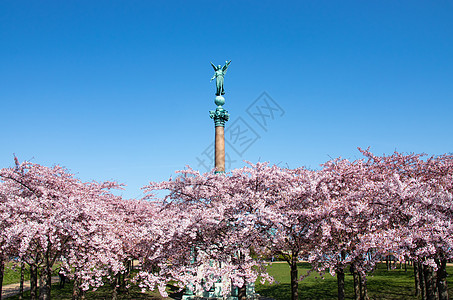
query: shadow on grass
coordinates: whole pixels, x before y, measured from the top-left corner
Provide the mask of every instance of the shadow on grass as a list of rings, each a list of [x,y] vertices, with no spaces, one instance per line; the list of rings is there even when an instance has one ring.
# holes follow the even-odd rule
[[[337,299],[336,286],[337,285],[330,282],[326,282],[315,286],[307,286],[299,285],[298,294],[299,292],[299,299]],[[260,295],[273,298],[277,300],[287,300],[291,299],[291,291],[290,284],[279,284],[267,286],[259,290]]]
[[[180,288],[176,286],[170,285],[167,286],[167,291],[169,295],[170,298],[175,299],[182,299],[182,297],[184,294],[184,290],[180,290]]]
[[[129,290],[125,291],[119,291],[117,299],[122,300],[141,300],[145,299],[150,300],[158,300],[165,299],[156,291],[151,292],[141,293],[140,289],[136,286],[132,286]],[[85,295],[86,300],[108,300],[112,299],[112,288],[108,283],[95,291],[88,291]],[[73,283],[67,283],[64,288],[59,288],[57,283],[52,285],[51,295],[51,299],[72,300]],[[30,291],[26,291],[24,294],[24,299],[30,299]],[[19,300],[19,294],[6,299],[10,300]]]
[[[367,276],[368,292],[370,299],[380,299],[384,300],[397,299],[416,299],[412,266],[408,268],[407,272],[400,269],[396,269],[387,271],[385,266],[379,265],[375,271]],[[337,299],[337,285],[336,278],[325,273],[325,279],[320,279],[318,275],[314,272],[299,284],[299,299]],[[276,263],[269,267],[270,273],[279,277],[279,283],[262,285],[258,283],[256,285],[256,290],[260,295],[278,300],[285,300],[291,298],[291,294],[289,274],[289,266],[285,263]],[[118,299],[149,299],[153,300],[164,299],[157,291],[142,293],[138,287],[132,286],[127,293],[125,292],[118,294]],[[111,285],[107,284],[96,291],[89,291],[86,295],[86,300],[103,299],[112,299],[112,290]],[[68,283],[63,289],[58,288],[58,285],[52,285],[52,299],[60,299],[64,300],[72,298],[72,283]],[[345,293],[346,299],[353,299],[353,276],[346,272],[345,279]],[[170,285],[167,290],[171,298],[176,299],[181,299],[183,292],[176,287]],[[447,267],[448,277],[448,284],[450,297],[453,297],[453,267]],[[298,264],[299,270],[299,274],[305,274],[310,267],[306,262]],[[29,299],[30,295],[28,291],[24,296],[24,299]],[[18,295],[7,299],[18,300]]]
[[[368,294],[371,299],[417,299],[415,293],[413,269],[408,267],[407,273],[401,269],[395,269],[387,271],[386,267],[380,265],[372,274],[368,274],[367,279]],[[299,299],[337,299],[337,286],[336,277],[333,277],[329,274],[325,274],[324,279],[319,278],[315,271],[312,274],[299,283]],[[273,298],[277,300],[285,300],[291,298],[291,292],[289,280],[289,267],[282,264],[273,264],[269,270],[271,274],[279,278],[279,283],[270,285],[268,284],[263,285],[256,283],[257,291],[260,295]],[[353,284],[353,277],[348,271],[345,275],[345,295],[346,299],[354,299]],[[298,264],[299,270],[299,274],[304,274],[311,266],[306,263]],[[453,287],[450,283],[448,287]]]

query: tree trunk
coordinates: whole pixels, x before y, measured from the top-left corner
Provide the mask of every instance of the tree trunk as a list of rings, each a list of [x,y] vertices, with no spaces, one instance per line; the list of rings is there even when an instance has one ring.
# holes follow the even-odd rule
[[[439,296],[437,284],[437,272],[435,271],[431,268],[431,273],[433,277],[433,285],[434,295],[434,299],[439,300]]]
[[[39,278],[38,277],[39,282],[39,285],[38,290],[39,288],[38,298],[39,300],[43,300],[42,299],[44,292],[43,293],[44,285],[43,278],[44,275],[42,269],[40,271],[37,267],[37,271]]]
[[[291,286],[291,299],[293,300],[297,300],[298,298],[298,271],[297,267],[298,253],[296,252],[295,254],[294,252],[291,258],[290,268]]]
[[[126,291],[126,277],[127,279],[129,275],[130,265],[130,260],[126,260],[125,265],[125,270],[123,274],[122,275],[120,286],[122,291]]]
[[[42,268],[41,273],[40,280],[40,284],[39,299],[42,300],[50,300],[51,296],[51,269],[49,265],[47,265]]]
[[[366,274],[365,272],[361,272],[359,273],[360,285],[360,295],[362,300],[369,300],[368,294],[367,291],[367,283]]]
[[[386,257],[386,261],[387,271],[391,270],[390,269],[389,256],[388,254]]]
[[[351,264],[350,270],[353,276],[354,290],[354,299],[356,300],[360,300],[360,283],[359,274],[354,264]]]
[[[421,289],[419,277],[419,266],[418,262],[414,262],[413,266],[414,270],[415,289],[415,296],[417,296],[421,294]]]
[[[30,299],[32,300],[36,300],[38,296],[38,271],[36,266],[32,265],[30,265]]]
[[[19,299],[21,300],[23,299],[24,283],[24,270],[25,266],[24,262],[21,262],[20,269],[20,278],[19,295]]]
[[[446,263],[447,263],[446,259],[443,259],[438,262],[438,266],[439,268],[437,272],[437,286],[439,298],[439,300],[448,300],[449,298],[447,286],[447,280]]]
[[[345,298],[345,289],[344,291],[345,278],[344,269],[340,267],[336,270],[337,276],[338,295],[338,300],[344,300]]]
[[[124,264],[125,265],[125,269],[123,274],[121,274],[119,278],[119,282],[120,292],[127,292],[126,285],[126,278],[129,278],[129,276],[131,268],[131,260],[126,260]]]
[[[117,300],[118,298],[118,291],[119,277],[119,273],[117,273],[114,277],[113,283],[112,300]]]
[[[81,291],[80,286],[80,282],[79,277],[75,274],[74,273],[73,285],[72,300],[78,300],[80,297]]]
[[[435,293],[435,282],[433,276],[433,271],[431,266],[425,265],[423,267],[423,271],[425,279],[426,296],[427,300],[436,300]]]
[[[238,300],[246,300],[247,298],[246,292],[247,284],[245,281],[244,284],[240,287],[238,287]]]
[[[5,266],[4,260],[2,255],[0,258],[0,300],[2,299],[2,289],[4,273],[4,264]]]
[[[122,293],[123,289],[123,283],[125,280],[125,273],[123,273],[119,272],[118,275],[118,293]]]
[[[426,283],[423,270],[423,264],[419,262],[418,263],[418,273],[420,286],[421,292],[421,296],[422,300],[426,300],[426,286],[425,282]]]
[[[51,299],[51,295],[52,277],[52,267],[51,265],[47,265],[46,267],[47,271],[46,270],[45,286],[45,290],[46,294],[44,297],[45,300],[49,300]]]

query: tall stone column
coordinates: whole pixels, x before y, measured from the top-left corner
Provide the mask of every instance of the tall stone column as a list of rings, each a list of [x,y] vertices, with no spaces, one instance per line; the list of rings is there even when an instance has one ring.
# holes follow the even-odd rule
[[[217,107],[215,111],[210,111],[210,118],[214,119],[215,129],[215,173],[225,173],[225,143],[224,130],[225,122],[229,120],[229,116],[228,112],[222,107],[225,103],[225,100],[223,96],[216,96],[215,103]]]
[[[215,166],[216,172],[225,172],[225,150],[224,131],[224,127],[220,126],[216,126],[218,127],[215,127]]]

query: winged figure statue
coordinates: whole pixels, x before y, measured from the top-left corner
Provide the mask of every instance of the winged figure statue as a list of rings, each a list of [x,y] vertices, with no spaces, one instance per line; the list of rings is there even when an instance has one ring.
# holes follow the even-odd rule
[[[224,77],[226,73],[227,69],[231,62],[231,59],[230,61],[226,61],[224,66],[222,68],[221,65],[215,66],[211,61],[211,64],[214,69],[215,73],[213,77],[212,76],[211,81],[215,79],[216,79],[216,96],[220,96],[225,94],[224,85]]]

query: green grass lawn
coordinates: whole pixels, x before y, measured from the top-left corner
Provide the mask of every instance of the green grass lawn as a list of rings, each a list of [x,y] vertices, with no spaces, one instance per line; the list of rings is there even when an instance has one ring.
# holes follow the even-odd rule
[[[125,300],[131,300],[154,299],[152,300],[164,299],[157,291],[142,293],[138,287],[132,287],[126,292],[118,294],[118,299]],[[59,288],[57,284],[53,284],[51,292],[51,299],[68,300],[72,299],[72,291],[73,285],[70,283],[66,284],[64,288]],[[85,299],[90,300],[108,299],[112,299],[112,290],[111,286],[107,284],[96,291],[90,291],[85,294]],[[10,300],[19,300],[19,295],[8,298],[6,299]],[[24,292],[24,299],[28,299],[30,296],[30,292]]]
[[[367,276],[368,280],[368,292],[371,299],[416,299],[412,267],[408,265],[407,272],[399,268],[387,271],[385,264],[380,264],[375,271]],[[299,283],[299,299],[337,299],[337,290],[336,277],[332,277],[329,273],[324,274],[324,279],[320,278],[318,273],[313,272],[312,274]],[[285,263],[275,263],[268,267],[270,274],[274,276],[276,283],[261,285],[258,281],[256,285],[256,292],[263,296],[269,297],[279,300],[290,299],[290,287],[289,266]],[[141,293],[139,287],[133,287],[126,293],[120,293],[118,299],[163,299],[157,291]],[[52,299],[71,299],[72,291],[72,284],[68,283],[63,289],[58,288],[58,284],[52,286]],[[97,291],[89,291],[86,295],[86,299],[111,299],[111,294],[112,290],[110,285],[106,284]],[[353,299],[353,277],[346,271],[345,280],[345,291],[347,299]],[[306,263],[299,263],[299,274],[304,274],[309,270],[310,265]],[[453,297],[453,278],[449,274],[448,281],[450,297]],[[181,293],[176,293],[176,290],[169,287],[170,296],[179,299]],[[453,267],[447,267],[447,272],[453,275]],[[15,300],[19,298],[18,297],[12,297],[7,299]],[[29,292],[26,292],[25,299],[29,296]]]
[[[6,285],[20,282],[20,263],[18,263],[14,261],[10,261],[5,264],[5,265],[3,281],[3,285]],[[24,271],[24,276],[25,280],[29,280],[30,276],[28,269],[29,268],[25,268]]]
[[[2,285],[6,285],[20,282],[20,263],[13,261],[9,261],[9,262],[5,264],[3,283]],[[60,267],[60,263],[58,262],[54,264],[53,269],[53,276],[57,276],[58,274],[58,270]],[[24,280],[27,280],[26,281],[30,279],[30,275],[28,266],[26,265],[25,269],[24,270]]]
[[[141,289],[137,286],[133,286],[126,291],[119,291],[118,298],[123,300],[128,299],[132,300],[149,299],[155,300],[166,299],[171,299],[169,298],[163,298],[157,290],[145,293],[141,293]],[[57,299],[68,300],[72,299],[73,283],[71,280],[70,282],[65,284],[64,288],[59,288],[59,282],[52,282],[51,299]],[[88,300],[107,299],[112,299],[112,286],[108,283],[107,283],[95,291],[87,291],[84,298]],[[7,273],[5,273],[5,278],[9,278],[6,282],[4,281],[3,285],[14,283],[18,283],[20,280],[20,265],[15,268],[11,268],[15,262],[9,262]],[[168,285],[167,292],[176,297],[182,295],[182,291],[178,293],[177,289]],[[24,299],[30,299],[30,291],[24,291]],[[59,264],[53,268],[54,272],[54,275],[58,275]],[[6,299],[10,300],[18,300],[19,296],[17,295]],[[25,279],[29,280],[29,274],[27,270]]]
[[[377,269],[371,274],[367,275],[368,280],[367,282],[368,292],[370,299],[416,299],[413,268],[409,265],[406,272],[399,268],[387,271],[385,264],[379,264]],[[336,277],[333,277],[329,274],[324,274],[324,279],[320,278],[318,273],[313,272],[311,275],[299,283],[299,299],[337,299],[337,288]],[[269,267],[269,271],[278,283],[262,285],[258,283],[256,285],[256,292],[264,296],[271,297],[277,300],[281,300],[290,299],[291,294],[290,285],[289,266],[285,263],[275,263]],[[346,272],[345,277],[345,294],[347,299],[353,299],[354,294],[353,289],[353,280],[352,275]],[[299,275],[306,274],[310,267],[308,263],[298,263]],[[453,295],[453,278],[449,274],[448,279],[449,293],[451,298]],[[447,272],[453,275],[453,267],[447,267]]]

